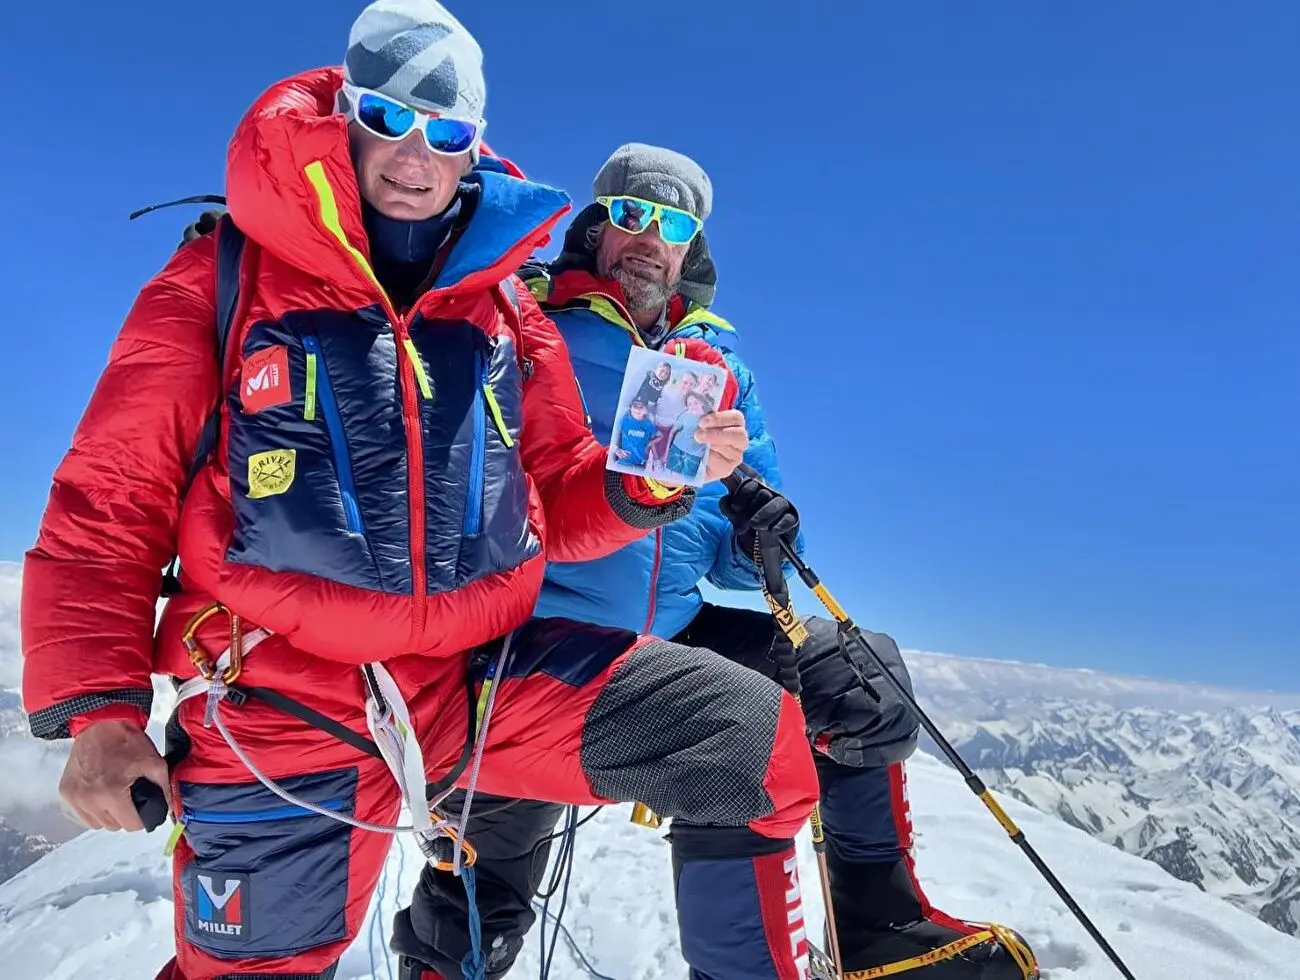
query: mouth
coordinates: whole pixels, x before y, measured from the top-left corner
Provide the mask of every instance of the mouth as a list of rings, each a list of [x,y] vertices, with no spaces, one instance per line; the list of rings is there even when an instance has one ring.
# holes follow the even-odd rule
[[[662,264],[644,255],[634,253],[623,256],[622,264],[629,272],[644,278],[652,278],[662,273],[665,268]]]
[[[421,194],[429,191],[433,188],[426,186],[409,183],[381,174],[381,178],[389,185],[406,193]]]

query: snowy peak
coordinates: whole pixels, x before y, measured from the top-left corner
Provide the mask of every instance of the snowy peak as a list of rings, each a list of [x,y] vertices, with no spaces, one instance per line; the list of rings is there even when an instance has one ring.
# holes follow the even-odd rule
[[[28,980],[132,980],[153,976],[171,954],[173,915],[169,863],[162,853],[167,827],[150,834],[88,833],[59,848],[0,887],[0,960],[10,975]],[[1294,976],[1296,941],[1146,862],[1108,846],[1038,811],[1002,797],[1007,812],[1133,972],[1141,980]],[[924,753],[909,763],[908,785],[917,836],[917,871],[929,898],[939,908],[959,917],[1005,923],[1021,932],[1037,954],[1045,980],[1115,980],[1116,969],[953,770]],[[565,919],[577,947],[595,970],[615,980],[665,980],[686,975],[676,934],[670,852],[664,834],[630,824],[628,806],[606,808],[578,832],[574,873]],[[380,980],[390,975],[382,932],[416,883],[422,859],[410,839],[402,839],[390,853],[378,893],[338,971],[337,980]],[[815,860],[806,828],[799,837],[801,883],[810,936],[822,933],[822,913]],[[554,980],[591,980],[575,953],[561,944],[551,971]],[[512,975],[536,977],[539,965],[536,925]]]
[[[1179,879],[1224,898],[1290,935],[1300,932],[1300,881],[1295,871],[1300,855],[1300,710],[1293,695],[1268,704],[1268,695],[1118,678],[1084,672],[972,661],[968,671],[960,659],[913,652],[907,654],[920,700],[964,758],[990,785],[1109,843],[1155,863]]]

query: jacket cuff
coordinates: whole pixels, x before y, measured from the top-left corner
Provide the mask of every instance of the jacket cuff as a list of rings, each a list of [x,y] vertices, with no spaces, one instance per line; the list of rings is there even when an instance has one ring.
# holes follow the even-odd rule
[[[119,689],[82,695],[62,701],[28,715],[29,728],[34,737],[51,740],[72,738],[94,722],[109,720],[135,720],[143,731],[147,723],[153,700],[153,689]]]
[[[695,489],[690,487],[669,488],[644,478],[607,470],[605,474],[605,495],[615,514],[628,525],[640,529],[649,530],[677,520],[689,513],[695,501]]]

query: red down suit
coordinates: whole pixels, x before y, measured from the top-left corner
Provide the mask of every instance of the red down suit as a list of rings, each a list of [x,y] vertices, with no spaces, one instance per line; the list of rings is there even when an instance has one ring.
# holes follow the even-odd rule
[[[531,617],[547,560],[584,561],[608,554],[690,509],[689,490],[659,500],[640,480],[606,472],[603,449],[588,430],[567,352],[557,332],[513,273],[570,206],[562,192],[489,167],[477,167],[460,187],[468,220],[429,288],[409,311],[396,310],[372,272],[344,118],[332,112],[341,71],[312,70],[270,87],[241,121],[228,149],[227,194],[231,216],[247,237],[227,364],[214,355],[216,236],[185,244],[137,297],[56,476],[37,542],[25,558],[22,610],[25,701],[34,735],[61,739],[103,718],[146,722],[154,673],[189,679],[197,673],[180,640],[185,623],[211,600],[271,635],[245,661],[237,685],[278,692],[365,739],[362,664],[382,660],[407,702],[431,782],[451,773],[467,741],[466,689],[478,691],[468,666],[515,631],[479,773],[483,791],[577,803],[644,800],[660,812],[768,841],[693,845],[711,867],[730,854],[769,883],[759,949],[773,976],[794,977],[799,948],[786,902],[791,838],[815,800],[816,782],[797,704],[775,685],[716,656],[620,630]],[[360,925],[391,839],[285,803],[252,777],[215,728],[203,725],[204,697],[182,702],[168,731],[183,748],[172,767],[173,816],[185,826],[174,856],[178,958],[163,974],[193,980],[267,973],[327,978]],[[395,824],[401,799],[381,759],[256,697],[221,705],[222,719],[263,773],[300,797],[371,823]],[[217,447],[181,501],[190,461],[212,407],[222,409]],[[160,568],[179,554],[183,592],[169,600],[154,632]],[[229,625],[218,615],[196,637],[214,655],[229,644]],[[727,883],[706,873],[692,888],[701,903]]]

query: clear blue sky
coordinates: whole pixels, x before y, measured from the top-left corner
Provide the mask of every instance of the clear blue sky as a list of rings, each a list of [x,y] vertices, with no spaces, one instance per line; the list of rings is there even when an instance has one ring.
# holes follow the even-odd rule
[[[487,53],[489,140],[533,175],[588,201],[592,174],[618,143],[662,142],[695,156],[714,177],[717,209],[708,231],[721,270],[716,310],[739,325],[776,434],[790,491],[803,511],[815,566],[856,618],[908,646],[1300,691],[1300,57],[1300,4],[1277,2],[732,3],[673,0],[628,4],[463,2],[454,6]],[[179,209],[127,223],[132,208],[185,194],[223,191],[224,147],[242,111],[268,83],[304,68],[340,61],[359,2],[133,2],[58,9],[28,2],[8,11],[0,46],[10,87],[0,186],[6,340],[0,388],[0,557],[18,559],[34,535],[49,481],[134,293],[165,259],[190,211]]]

